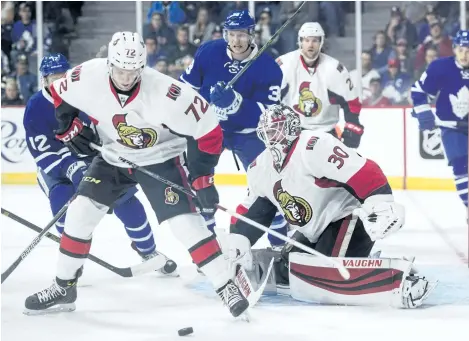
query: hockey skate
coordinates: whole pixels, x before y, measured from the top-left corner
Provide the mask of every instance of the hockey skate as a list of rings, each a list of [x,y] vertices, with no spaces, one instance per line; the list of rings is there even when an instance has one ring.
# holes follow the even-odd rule
[[[437,285],[438,281],[434,282],[430,282],[424,277],[420,277],[416,275],[412,274],[407,276],[403,287],[402,300],[402,304],[404,308],[416,308],[422,305],[424,300],[426,300],[429,295],[434,289]]]
[[[157,252],[156,250],[149,254],[144,254],[139,251],[136,246],[132,241],[131,245],[132,249],[136,251],[142,259],[142,262],[145,262],[159,255],[163,255],[166,259],[166,264],[161,268],[156,270],[154,270],[159,272],[164,275],[171,277],[179,277],[179,275],[177,271],[177,266],[176,262],[173,261],[161,253]]]
[[[234,280],[229,280],[225,285],[217,290],[217,293],[223,301],[225,305],[229,308],[231,314],[235,317],[239,316],[246,311],[249,307],[249,303],[248,301],[241,292],[237,285],[232,281]]]
[[[71,280],[63,280],[56,278],[51,286],[28,297],[25,302],[25,307],[24,314],[29,315],[36,315],[60,312],[70,312],[76,309],[75,303],[77,296],[77,287],[76,289],[77,279]]]
[[[155,251],[150,254],[142,256],[142,261],[147,261],[159,255],[162,255],[167,259],[165,265],[161,268],[157,270],[155,271],[157,271],[164,275],[171,277],[179,277],[179,274],[177,270],[177,264],[173,261],[162,254]]]

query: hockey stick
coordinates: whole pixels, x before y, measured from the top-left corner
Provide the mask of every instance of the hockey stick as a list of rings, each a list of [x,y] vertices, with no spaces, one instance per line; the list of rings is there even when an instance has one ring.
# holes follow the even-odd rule
[[[227,85],[225,86],[225,90],[232,86],[241,76],[255,61],[278,37],[296,16],[307,1],[303,1],[293,15],[289,18],[285,22],[263,46],[258,51],[248,63],[237,73],[233,79],[229,81]]]
[[[468,123],[467,121],[446,121],[436,120],[436,125],[439,127],[443,127],[453,129],[460,130],[466,133],[467,134],[469,128]]]
[[[68,208],[70,204],[74,199],[75,194],[59,211],[48,224],[41,232],[29,245],[6,271],[2,273],[1,278],[1,283],[3,283],[11,274],[18,266],[31,252],[37,245],[41,241],[44,236],[59,219],[64,215]]]
[[[306,252],[317,256],[324,259],[330,264],[335,266],[345,280],[350,278],[350,274],[346,268],[344,267],[342,263],[294,240],[262,225],[236,212],[217,204],[216,207],[230,215],[249,224],[290,244]],[[195,194],[187,189],[164,178],[122,157],[117,155],[112,151],[104,148],[93,143],[89,143],[91,147],[99,151],[103,154],[107,153],[118,159],[118,160],[143,173],[167,185],[176,189],[182,193],[191,197],[194,198]]]
[[[119,268],[112,265],[89,253],[88,259],[100,265],[118,275],[124,277],[133,277],[148,273],[157,270],[161,268],[166,264],[166,260],[161,261],[160,257],[155,257],[148,260],[142,263],[129,267],[123,268]],[[1,213],[5,216],[39,233],[43,231],[40,227],[24,219],[5,209],[1,208]],[[51,233],[46,233],[46,237],[60,244],[60,238],[55,235]]]

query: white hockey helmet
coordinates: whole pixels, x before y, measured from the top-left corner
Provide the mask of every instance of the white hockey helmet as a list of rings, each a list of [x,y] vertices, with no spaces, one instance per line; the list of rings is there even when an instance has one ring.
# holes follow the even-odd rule
[[[321,25],[317,22],[305,22],[301,27],[298,34],[298,45],[301,46],[300,43],[301,43],[301,39],[307,37],[321,37],[321,42],[320,49],[321,49],[324,43],[325,33]]]
[[[119,72],[130,74],[134,71],[135,73],[135,78],[130,87],[140,80],[141,73],[146,66],[147,58],[147,53],[145,44],[142,38],[138,33],[128,32],[116,32],[112,38],[108,45],[108,63],[110,75],[117,87],[122,88],[122,90],[127,90],[128,84],[122,85],[122,78],[120,81],[115,73],[114,75],[114,67],[120,69]]]

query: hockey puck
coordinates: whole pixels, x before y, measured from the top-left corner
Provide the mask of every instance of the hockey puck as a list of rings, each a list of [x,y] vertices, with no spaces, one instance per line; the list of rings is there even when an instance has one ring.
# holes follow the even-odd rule
[[[193,328],[191,327],[186,327],[188,328],[183,328],[179,330],[178,331],[178,335],[181,336],[185,336],[193,333]]]

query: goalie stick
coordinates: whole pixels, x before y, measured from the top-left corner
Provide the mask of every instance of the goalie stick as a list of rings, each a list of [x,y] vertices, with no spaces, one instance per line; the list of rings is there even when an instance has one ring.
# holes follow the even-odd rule
[[[130,267],[122,268],[117,267],[110,264],[91,254],[89,254],[88,259],[100,265],[118,275],[124,277],[133,277],[142,275],[163,268],[166,263],[166,258],[161,254],[144,262]],[[3,208],[1,208],[1,213],[5,216],[41,234],[44,230],[32,223],[26,220]],[[53,234],[48,232],[45,236],[50,239],[60,244],[60,238]]]
[[[323,259],[336,268],[344,279],[350,279],[350,274],[349,272],[342,263],[317,251],[275,231],[244,216],[222,206],[218,204],[215,206],[222,211],[259,229],[297,247],[298,248],[306,252],[319,257]],[[104,154],[106,153],[116,158],[121,162],[125,163],[131,167],[147,175],[152,178],[180,191],[180,192],[193,198],[196,197],[194,193],[181,186],[170,181],[132,162],[120,156],[113,152],[91,142],[90,146],[94,149]]]

